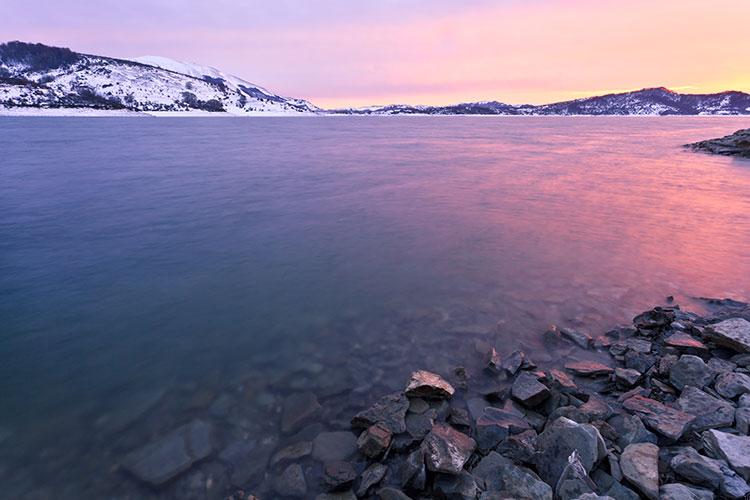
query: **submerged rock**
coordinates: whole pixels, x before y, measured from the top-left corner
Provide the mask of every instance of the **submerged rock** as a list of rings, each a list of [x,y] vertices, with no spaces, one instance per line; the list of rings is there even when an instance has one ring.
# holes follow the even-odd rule
[[[316,396],[310,392],[303,392],[291,395],[284,401],[281,424],[283,433],[290,434],[299,430],[312,419],[318,415],[321,409]]]
[[[229,466],[231,484],[237,487],[242,487],[249,481],[254,478],[261,475],[265,469],[269,461],[269,457],[276,443],[276,439],[270,439],[263,441],[251,440],[239,440],[231,443],[219,453],[218,458],[224,463]]]
[[[446,381],[438,375],[428,371],[420,370],[413,372],[405,390],[406,396],[411,397],[441,399],[447,399],[453,396],[455,389]]]
[[[379,483],[386,474],[388,470],[388,466],[378,463],[374,463],[362,472],[356,491],[356,495],[359,497],[363,497],[367,495],[368,490]]]
[[[425,438],[422,444],[426,466],[430,471],[454,474],[459,473],[473,452],[476,447],[476,443],[473,439],[445,424],[436,423],[430,432]]]
[[[282,496],[298,498],[304,498],[307,493],[307,484],[302,467],[298,464],[291,464],[278,476],[273,480],[273,488],[275,492]]]
[[[620,461],[623,475],[628,481],[634,485],[647,497],[653,500],[659,500],[659,484],[658,461],[659,449],[656,445],[649,443],[639,443],[629,445],[623,452]]]
[[[345,431],[337,431],[335,432],[322,432],[313,441],[312,457],[316,460],[325,463],[347,460],[356,450],[356,438],[351,432]]]
[[[325,467],[324,474],[324,480],[327,487],[332,491],[340,491],[348,489],[353,483],[357,476],[357,474],[351,463],[342,461],[329,463]]]

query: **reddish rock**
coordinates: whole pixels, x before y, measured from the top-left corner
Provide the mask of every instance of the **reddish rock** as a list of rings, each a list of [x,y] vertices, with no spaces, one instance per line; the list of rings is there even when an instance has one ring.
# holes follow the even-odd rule
[[[697,419],[694,415],[681,411],[665,405],[655,400],[638,395],[626,400],[623,404],[624,408],[640,416],[646,426],[668,438],[676,441],[680,439],[690,426]]]
[[[584,376],[591,376],[589,377],[604,375],[608,375],[614,372],[613,368],[598,362],[588,361],[580,361],[576,362],[570,362],[565,364],[565,368],[577,375]]]
[[[451,474],[458,474],[472,454],[476,447],[476,442],[470,437],[445,424],[436,423],[424,440],[422,444],[426,466],[430,471]]]
[[[438,375],[428,371],[420,370],[413,373],[405,390],[406,397],[419,397],[441,399],[447,399],[453,396],[455,389],[446,381]]]
[[[392,432],[381,424],[376,424],[371,426],[361,433],[357,442],[358,447],[361,453],[370,458],[374,458],[383,454],[390,445],[392,437]]]

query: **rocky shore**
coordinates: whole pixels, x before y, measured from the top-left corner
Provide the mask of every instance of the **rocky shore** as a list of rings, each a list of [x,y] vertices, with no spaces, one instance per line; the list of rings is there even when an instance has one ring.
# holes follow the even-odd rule
[[[750,129],[741,129],[729,135],[719,138],[702,141],[684,145],[687,147],[700,151],[723,155],[750,158]]]
[[[575,361],[546,360],[537,365],[534,352],[499,352],[498,348],[477,343],[476,366],[430,371],[430,359],[412,373],[399,392],[359,396],[373,401],[344,424],[321,426],[326,411],[313,392],[300,391],[287,396],[280,409],[281,443],[276,439],[261,440],[237,439],[219,447],[211,424],[198,418],[129,453],[121,461],[122,471],[151,490],[183,498],[314,498],[322,500],[369,498],[386,500],[439,498],[454,499],[681,499],[747,498],[750,487],[750,306],[736,301],[706,299],[714,313],[698,316],[673,304],[649,310],[635,317],[630,325],[617,327],[596,338],[576,329],[551,327],[542,336],[552,352],[576,352]],[[210,415],[220,415],[225,411],[219,398],[211,403]]]

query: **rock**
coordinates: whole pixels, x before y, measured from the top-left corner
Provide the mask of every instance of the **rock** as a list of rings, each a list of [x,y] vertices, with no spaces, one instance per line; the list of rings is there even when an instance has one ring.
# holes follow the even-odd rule
[[[447,399],[452,397],[455,391],[453,387],[439,375],[423,370],[413,372],[405,390],[406,397],[416,397],[440,399]]]
[[[468,410],[461,408],[451,407],[451,408],[448,420],[452,425],[460,427],[471,427],[471,419]]]
[[[642,373],[646,373],[656,363],[657,359],[654,355],[650,355],[628,350],[624,358],[626,368],[630,369],[634,369]]]
[[[635,443],[647,442],[657,444],[657,439],[656,435],[647,430],[640,419],[637,415],[618,414],[611,418],[608,422],[616,432],[616,440],[619,447],[623,449],[629,445]]]
[[[357,441],[357,445],[361,453],[369,458],[375,458],[381,455],[387,450],[390,445],[392,437],[392,432],[381,424],[374,424],[361,433]]]
[[[613,497],[609,496],[602,496],[598,495],[595,493],[586,493],[573,500],[617,500]]]
[[[381,424],[395,435],[406,431],[405,417],[410,405],[409,399],[404,395],[400,393],[396,393],[385,396],[378,401],[370,408],[357,414],[352,420],[352,427],[357,428],[367,428],[375,424]]]
[[[338,431],[334,432],[321,432],[313,441],[312,458],[320,462],[326,463],[346,460],[354,453],[357,447],[355,437],[351,432],[345,431]]]
[[[218,457],[220,461],[229,466],[230,473],[229,478],[232,485],[239,488],[242,487],[251,480],[260,476],[264,472],[269,461],[269,458],[276,444],[276,439],[267,439],[263,441],[251,440],[240,440],[232,442],[219,453]]]
[[[604,472],[600,469],[596,469],[591,476],[598,488],[598,490],[601,494],[620,500],[640,500],[641,497],[636,493],[622,484],[615,478],[611,475]]]
[[[123,464],[125,468],[141,480],[155,486],[163,484],[189,469],[194,463],[207,457],[213,452],[213,444],[211,436],[212,429],[210,425],[201,420],[193,420],[193,421],[175,430],[161,438],[128,455],[125,459]]]
[[[712,492],[705,490],[696,488],[692,488],[680,483],[670,483],[662,486],[660,490],[660,500],[713,500],[714,496]]]
[[[643,339],[635,337],[627,338],[624,343],[628,350],[631,351],[642,354],[648,354],[651,352],[653,345],[650,341]]]
[[[555,488],[555,497],[559,500],[572,500],[578,498],[583,495],[595,493],[596,485],[588,476],[586,469],[577,457],[577,453],[575,450],[568,458],[568,463],[563,470]]]
[[[578,345],[580,348],[588,349],[591,345],[593,341],[591,336],[587,334],[571,328],[561,328],[560,333],[561,337],[571,341]]]
[[[750,158],[750,129],[741,129],[729,135],[719,138],[701,141],[694,143],[687,144],[684,146],[695,150],[720,155],[741,157]]]
[[[431,471],[452,474],[458,474],[466,463],[476,447],[476,443],[473,439],[445,424],[436,423],[422,443],[426,466]]]
[[[638,443],[629,445],[623,452],[621,456],[620,463],[624,477],[647,497],[653,500],[659,500],[659,484],[658,461],[659,449],[656,445],[649,443]]]
[[[711,428],[731,426],[735,417],[735,409],[731,404],[723,400],[716,398],[697,388],[690,386],[686,386],[677,402],[678,406],[682,411],[697,416],[691,427],[694,430],[699,432]]]
[[[629,388],[637,384],[643,374],[634,369],[621,368],[619,367],[615,369],[615,378],[617,383],[622,387]]]
[[[549,369],[547,377],[553,387],[558,389],[563,392],[567,392],[576,391],[577,387],[574,381],[564,372],[560,370],[554,369]]]
[[[287,446],[274,454],[269,465],[274,466],[285,461],[293,461],[310,455],[312,451],[312,441],[301,441],[288,446]]]
[[[459,500],[475,500],[479,491],[474,477],[463,469],[458,475],[439,475],[434,483],[433,490],[444,498]]]
[[[524,467],[518,466],[508,459],[493,451],[483,458],[471,472],[481,488],[489,492],[503,492],[511,496],[505,498],[533,499],[552,500],[552,490],[550,486],[542,481],[535,473]]]
[[[668,327],[676,318],[674,310],[670,308],[665,308],[657,307],[653,309],[640,314],[633,318],[633,323],[639,330],[650,330]]]
[[[281,424],[283,433],[288,434],[296,432],[299,430],[312,419],[320,414],[321,408],[315,395],[310,392],[294,393],[284,400]]]
[[[395,488],[390,487],[380,488],[377,493],[380,500],[413,500],[401,491]]]
[[[717,462],[723,474],[723,478],[719,490],[726,497],[733,499],[747,498],[747,496],[750,492],[750,487],[745,480],[740,477],[736,472],[729,467],[725,461],[719,460]]]
[[[601,363],[589,361],[580,361],[576,362],[570,362],[565,364],[564,367],[568,370],[579,376],[586,376],[591,377],[604,375],[608,375],[614,372],[614,369]]]
[[[697,339],[686,333],[675,333],[664,340],[664,344],[667,346],[685,350],[691,350],[703,352],[708,350],[707,346]]]
[[[486,359],[486,368],[492,371],[497,372],[501,371],[501,357],[494,347],[490,347],[489,351],[485,357]]]
[[[357,496],[351,490],[343,492],[332,492],[320,494],[315,497],[315,500],[357,500]],[[253,497],[253,499],[247,499],[250,500],[258,500]]]
[[[681,356],[678,361],[671,368],[669,374],[670,383],[679,390],[682,390],[687,384],[701,389],[707,385],[712,381],[714,374],[703,361],[702,359],[696,356],[687,354]]]
[[[670,439],[675,441],[679,440],[696,418],[695,416],[667,406],[657,401],[638,395],[628,398],[623,404],[623,408],[635,413],[642,419],[646,426]]]
[[[746,482],[750,477],[750,437],[746,436],[738,436],[712,429],[705,431],[702,435],[702,442],[708,454],[713,457],[722,459],[727,461],[731,468],[739,474]]]
[[[416,414],[422,414],[431,408],[428,402],[421,398],[411,398],[409,404],[408,412]]]
[[[714,387],[715,387],[717,393],[726,398],[732,399],[739,395],[743,394],[750,393],[750,376],[743,374],[745,373],[728,372],[717,375]]]
[[[426,470],[423,446],[412,451],[400,465],[395,468],[397,479],[397,483],[402,487],[408,487],[416,490],[420,490],[424,489],[426,482]]]
[[[302,467],[298,464],[291,464],[277,477],[273,481],[273,488],[276,493],[283,496],[298,498],[304,498],[307,494],[307,485]]]
[[[357,476],[357,474],[351,463],[342,461],[326,464],[324,472],[324,481],[329,490],[334,491],[342,491],[350,488]]]
[[[526,357],[524,351],[515,351],[503,360],[501,364],[501,368],[510,376],[514,376],[524,364]]]
[[[416,439],[420,440],[424,438],[431,429],[434,422],[437,417],[437,413],[433,408],[423,414],[407,414],[405,421],[406,421],[407,432]]]
[[[487,407],[479,418],[476,423],[476,428],[477,444],[480,449],[486,451],[492,449],[511,434],[516,434],[528,430],[530,427],[527,421],[516,413],[501,409],[492,407]]]
[[[496,447],[496,451],[502,455],[518,463],[531,463],[535,454],[537,434],[535,430],[530,429],[516,435],[510,436],[504,440]]]
[[[517,377],[512,386],[511,391],[512,396],[519,401],[527,406],[532,407],[537,405],[549,397],[550,393],[549,389],[543,384],[539,382],[536,376],[529,372],[522,372]]]
[[[707,326],[705,330],[705,335],[719,345],[727,347],[741,353],[745,353],[750,352],[750,322],[742,318],[731,318],[712,325]]]
[[[369,489],[379,483],[383,478],[388,470],[386,465],[378,463],[374,463],[364,470],[360,477],[359,483],[356,489],[356,495],[359,497],[365,497]]]
[[[724,372],[730,372],[734,371],[737,367],[737,365],[727,360],[715,357],[712,357],[707,363],[708,367],[716,374],[720,374]]]
[[[585,470],[589,472],[606,454],[606,446],[598,430],[590,424],[580,424],[561,416],[549,425],[537,438],[537,446],[539,453],[535,460],[538,473],[547,484],[556,484],[563,470],[567,465],[567,458],[576,450],[578,457]]]
[[[686,447],[671,459],[670,466],[677,474],[694,484],[707,486],[714,490],[719,487],[723,480],[723,474],[717,461],[700,455],[694,448]]]
[[[750,433],[750,408],[746,407],[737,408],[734,414],[736,424],[735,426],[739,433],[746,435]]]

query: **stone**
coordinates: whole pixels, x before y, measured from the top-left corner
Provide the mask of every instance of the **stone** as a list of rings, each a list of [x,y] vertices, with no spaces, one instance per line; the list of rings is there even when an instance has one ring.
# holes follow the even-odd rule
[[[392,437],[392,432],[381,424],[374,424],[361,433],[357,441],[357,447],[362,454],[369,458],[375,458],[381,455],[387,450],[390,445]]]
[[[675,333],[664,340],[665,345],[671,347],[684,350],[691,350],[703,352],[707,351],[708,349],[704,343],[688,334],[684,333]]]
[[[588,472],[606,455],[606,447],[604,441],[596,427],[589,424],[580,424],[564,417],[560,417],[551,423],[537,438],[537,447],[539,452],[535,460],[537,470],[541,478],[548,484],[556,484],[563,470],[567,465],[567,459],[575,450],[584,469]]]
[[[624,343],[627,349],[634,352],[642,354],[648,354],[651,352],[653,345],[650,341],[643,339],[635,337],[627,338]]]
[[[284,400],[281,423],[283,434],[290,434],[296,432],[306,425],[311,420],[320,414],[321,408],[315,395],[310,392],[294,393]]]
[[[570,328],[561,328],[560,333],[561,337],[571,341],[580,347],[586,349],[590,347],[593,341],[591,336],[583,332]]]
[[[746,353],[750,352],[750,322],[743,318],[731,318],[712,325],[708,325],[705,330],[705,335],[719,345],[727,347],[741,353]]]
[[[538,435],[535,430],[530,429],[521,433],[510,436],[504,440],[496,447],[496,451],[502,455],[518,463],[531,463],[534,457],[536,450],[536,440]]]
[[[660,489],[660,500],[713,500],[714,496],[712,492],[701,489],[689,487],[680,483],[672,483],[663,485]]]
[[[719,460],[717,462],[722,472],[723,476],[722,482],[720,486],[719,491],[725,496],[732,499],[745,499],[750,492],[750,487],[744,479],[738,475],[735,471],[731,469],[725,461]]]
[[[397,477],[397,483],[402,487],[408,487],[416,490],[420,490],[424,488],[426,483],[426,469],[424,457],[425,453],[423,447],[421,447],[414,450],[408,455],[404,461],[397,465],[394,471]]]
[[[501,364],[501,368],[510,376],[514,376],[524,364],[526,357],[524,351],[515,351],[504,359]]]
[[[649,442],[655,444],[657,443],[657,436],[646,429],[640,418],[636,415],[617,414],[607,421],[616,432],[616,441],[619,447],[623,449],[629,445],[634,443]]]
[[[654,431],[659,433],[668,438],[675,441],[679,440],[682,436],[689,428],[696,418],[694,415],[669,407],[655,400],[638,395],[628,398],[622,405],[627,410],[635,413],[640,417],[647,427]]]
[[[351,432],[345,431],[336,431],[332,432],[321,432],[313,441],[312,458],[320,462],[325,463],[347,460],[357,449],[357,444],[355,436]]]
[[[342,491],[350,488],[357,477],[357,473],[351,463],[343,461],[339,461],[326,464],[324,471],[324,482],[330,491]]]
[[[511,393],[513,397],[525,405],[531,407],[535,406],[539,404],[549,397],[550,393],[549,389],[543,384],[539,382],[536,376],[529,372],[523,372],[518,375],[511,388]]]
[[[461,408],[451,407],[448,420],[452,425],[460,427],[471,427],[471,419],[469,413],[467,409]]]
[[[602,496],[598,495],[595,493],[586,493],[584,494],[579,496],[575,499],[573,500],[618,500],[613,497],[609,496]]]
[[[746,435],[750,434],[750,408],[746,407],[741,407],[736,409],[734,414],[736,423],[735,426],[739,433]]]
[[[352,427],[365,429],[375,424],[381,424],[395,435],[406,431],[405,417],[410,405],[409,399],[403,393],[396,393],[390,395],[384,396],[368,409],[357,414],[352,420]]]
[[[715,357],[712,357],[707,363],[708,367],[717,375],[724,372],[730,372],[734,371],[737,367],[737,365],[728,360],[723,359]]]
[[[633,323],[639,330],[650,330],[668,327],[676,318],[674,310],[670,308],[665,308],[657,307],[653,309],[640,314],[633,318]]]
[[[725,372],[727,373],[722,373],[717,376],[714,386],[717,393],[726,398],[732,399],[742,394],[750,393],[750,376],[743,373],[731,372]]]
[[[507,498],[532,499],[552,500],[553,495],[552,488],[540,479],[538,475],[527,468],[519,466],[496,452],[492,451],[482,459],[472,471],[472,475],[476,478],[479,487],[490,492],[503,492],[509,495]]]
[[[408,413],[421,414],[425,412],[431,408],[428,402],[421,398],[411,398],[409,404]]]
[[[682,411],[697,416],[691,427],[694,430],[699,432],[711,428],[731,426],[734,421],[735,415],[735,409],[731,404],[723,400],[716,398],[697,388],[690,386],[686,386],[676,404]]]
[[[413,500],[400,490],[390,487],[385,487],[378,490],[377,495],[380,500]]]
[[[599,468],[594,471],[591,476],[598,488],[598,491],[602,494],[618,500],[640,500],[640,495],[623,485],[616,478],[611,475],[606,473]]]
[[[274,454],[271,459],[270,465],[273,466],[286,461],[293,461],[310,455],[312,451],[312,441],[301,441],[285,447]]]
[[[359,497],[365,497],[369,489],[378,484],[385,476],[388,470],[386,465],[378,463],[372,464],[363,471],[360,477],[359,483],[356,489],[356,495]]]
[[[750,394],[744,394],[742,395],[741,395],[738,401],[738,406],[741,407],[750,407]]]
[[[476,427],[477,445],[481,450],[488,451],[494,448],[502,441],[512,434],[516,434],[530,429],[529,423],[521,416],[513,412],[493,407],[486,407],[476,422]]]
[[[275,492],[282,496],[298,498],[304,498],[307,494],[307,486],[306,481],[302,467],[298,464],[291,464],[278,476],[274,479],[272,485]]]
[[[623,386],[621,387],[629,388],[637,384],[643,374],[634,369],[628,369],[619,367],[615,369],[615,379],[618,385]]]
[[[614,372],[613,368],[598,362],[588,361],[579,361],[577,362],[570,362],[565,364],[564,367],[568,370],[579,376],[592,377],[606,375],[608,375]]]
[[[463,469],[458,475],[439,475],[434,482],[433,490],[444,498],[459,500],[475,500],[479,491],[479,489],[473,476]]]
[[[468,436],[454,429],[446,424],[436,423],[422,443],[426,466],[431,471],[452,474],[459,474],[476,447],[476,442]]]
[[[647,497],[653,500],[659,500],[659,482],[658,463],[659,449],[656,445],[649,443],[637,443],[627,446],[621,455],[620,462],[622,472],[625,478]]]
[[[141,480],[155,486],[161,485],[174,478],[191,467],[195,463],[207,457],[213,452],[212,427],[204,421],[196,419],[161,438],[133,452],[126,457],[123,464],[126,469]]]
[[[712,381],[714,374],[708,367],[700,357],[686,354],[681,356],[678,361],[671,368],[669,374],[670,383],[679,390],[682,390],[687,384],[701,389],[706,386]]]
[[[238,440],[231,443],[227,446],[219,453],[218,457],[220,461],[229,466],[230,473],[229,478],[232,485],[239,488],[242,487],[251,480],[260,476],[265,470],[272,452],[276,445],[276,439],[266,439],[261,441],[255,440]]]
[[[686,447],[672,458],[670,462],[670,466],[673,471],[693,484],[702,485],[715,489],[719,487],[723,480],[723,474],[720,467],[715,460],[702,456],[694,448]]]
[[[407,414],[405,421],[406,422],[407,432],[416,439],[422,440],[431,429],[434,422],[438,414],[436,410],[432,409],[422,414]]]
[[[556,369],[551,369],[548,371],[547,378],[553,387],[558,389],[564,392],[571,392],[577,390],[577,386],[571,377],[567,375],[564,371]]]
[[[630,369],[634,369],[642,373],[648,372],[651,367],[655,365],[657,360],[656,356],[632,351],[628,351],[624,358],[626,368]]]
[[[357,497],[353,491],[349,490],[344,492],[335,492],[323,493],[316,496],[314,500],[357,500]],[[254,497],[247,500],[258,500]]]
[[[420,370],[412,373],[412,374],[405,390],[406,396],[411,397],[442,399],[447,399],[453,396],[455,389],[446,381],[438,375],[428,371]]]
[[[730,467],[741,476],[746,482],[750,477],[750,436],[738,436],[717,430],[711,429],[706,431],[702,435],[702,441],[707,453],[715,458],[719,458],[727,461]]]
[[[578,498],[582,495],[595,493],[596,485],[589,477],[587,471],[581,463],[577,456],[577,452],[575,450],[568,458],[568,463],[563,470],[555,488],[555,497],[559,500],[572,500]]]
[[[486,366],[490,371],[498,372],[502,370],[501,364],[502,362],[501,357],[494,347],[490,347],[490,348],[485,357],[486,359]]]

